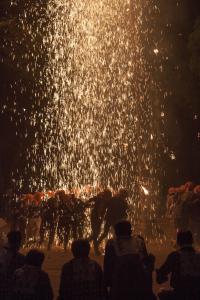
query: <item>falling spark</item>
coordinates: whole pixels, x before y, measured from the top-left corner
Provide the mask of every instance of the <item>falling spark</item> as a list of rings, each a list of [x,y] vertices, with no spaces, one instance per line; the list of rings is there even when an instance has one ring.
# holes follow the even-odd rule
[[[145,195],[149,195],[149,191],[143,186],[141,186],[142,189]]]
[[[154,52],[157,56],[159,52],[159,50],[158,49],[154,49]]]
[[[174,152],[171,152],[170,154],[171,160],[176,160],[176,156],[175,156]]]
[[[130,190],[135,196],[131,199],[133,207],[140,207],[140,196],[150,192],[145,188],[140,189],[140,182],[148,182],[148,189],[155,193],[148,214],[154,216],[159,192],[159,171],[155,163],[159,156],[160,139],[162,138],[155,121],[164,116],[164,112],[158,111],[159,107],[155,107],[155,100],[152,94],[152,89],[157,90],[157,83],[153,81],[151,74],[152,69],[146,57],[145,49],[147,38],[151,31],[144,24],[148,23],[148,13],[155,7],[151,1],[117,0],[113,1],[107,0],[49,0],[45,9],[35,4],[30,11],[29,6],[20,17],[20,26],[24,33],[32,39],[32,48],[26,50],[23,57],[27,72],[33,74],[36,79],[34,94],[40,104],[27,121],[35,135],[35,143],[27,148],[27,159],[26,174],[18,175],[17,185],[19,189],[23,187],[27,174],[31,174],[31,180],[30,189],[56,190],[61,188],[67,190],[75,189],[79,190],[79,195],[84,195],[84,187],[90,185],[94,193],[98,188],[110,187],[113,191],[123,186]],[[28,113],[25,108],[21,114],[21,119],[25,118]],[[30,23],[30,17],[37,16],[37,22]],[[155,55],[159,53],[159,49],[154,49]],[[41,67],[41,61],[45,61],[45,66]],[[21,40],[26,41],[24,35]]]

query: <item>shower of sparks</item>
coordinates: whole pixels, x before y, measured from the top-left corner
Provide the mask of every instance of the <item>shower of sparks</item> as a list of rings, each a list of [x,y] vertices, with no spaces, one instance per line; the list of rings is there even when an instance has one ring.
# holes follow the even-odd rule
[[[134,0],[49,0],[45,11],[48,21],[45,23],[38,5],[33,5],[32,12],[28,11],[22,15],[20,20],[23,30],[35,41],[40,36],[38,49],[27,49],[26,58],[34,58],[32,63],[27,63],[27,70],[33,73],[37,81],[35,85],[35,97],[39,99],[39,103],[46,99],[45,105],[30,117],[30,126],[35,129],[35,142],[27,151],[28,162],[27,175],[31,169],[32,182],[29,188],[33,190],[39,187],[45,190],[62,188],[70,190],[82,190],[88,185],[97,190],[106,187],[116,190],[121,187],[125,187],[130,191],[131,201],[135,211],[142,210],[146,199],[141,200],[148,191],[149,215],[153,217],[156,210],[159,189],[158,168],[156,162],[159,156],[159,145],[160,133],[157,126],[156,120],[164,116],[164,112],[158,111],[152,91],[156,85],[151,76],[151,70],[145,57],[145,41],[144,36],[148,36],[148,29],[144,25],[148,20],[147,10],[153,9],[152,1]],[[30,25],[30,13],[38,17],[37,24]],[[46,66],[41,68],[41,52],[45,52]],[[23,186],[25,176],[21,176],[18,185]],[[160,50],[152,48],[152,52],[158,54]],[[141,181],[146,187],[141,189]],[[38,167],[41,171],[39,175],[37,171]]]

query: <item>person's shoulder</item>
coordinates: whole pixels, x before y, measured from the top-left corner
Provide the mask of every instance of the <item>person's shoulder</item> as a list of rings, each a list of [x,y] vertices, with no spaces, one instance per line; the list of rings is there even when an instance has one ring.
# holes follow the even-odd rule
[[[138,241],[144,242],[145,241],[143,237],[140,235],[135,234],[137,235],[132,235],[132,238],[135,239],[140,240]]]
[[[63,271],[68,270],[72,267],[74,259],[71,259],[71,260],[65,263],[62,267],[62,269]]]
[[[43,280],[48,280],[49,279],[49,275],[46,271],[42,270],[40,270],[39,274],[40,272],[40,278]]]
[[[170,254],[169,252],[167,259],[171,261],[176,261],[180,256],[180,251],[176,251],[178,250],[174,251],[173,250]]]
[[[106,243],[106,248],[111,247],[113,247],[115,243],[115,241],[112,237],[112,239],[109,239]]]
[[[19,252],[18,251],[17,256],[21,258],[25,258],[25,255],[23,253]]]
[[[25,255],[19,252],[17,254],[17,258],[20,262],[25,263]]]

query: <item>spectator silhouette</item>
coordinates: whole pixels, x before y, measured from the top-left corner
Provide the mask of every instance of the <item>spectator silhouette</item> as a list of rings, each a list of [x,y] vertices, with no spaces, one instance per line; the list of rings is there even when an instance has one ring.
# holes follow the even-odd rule
[[[18,300],[53,300],[53,293],[50,281],[48,274],[41,269],[43,262],[45,257],[43,253],[37,250],[30,250],[26,256],[25,263],[23,267],[16,270],[14,274],[14,279],[13,298],[11,299]]]
[[[193,243],[193,237],[191,231],[180,231],[177,235],[177,244],[179,248],[177,251],[170,253],[165,262],[157,272],[157,281],[160,285],[168,280],[168,275],[170,275],[170,282],[171,290],[166,290],[162,291],[159,295],[159,299],[164,300],[174,300],[178,299],[185,300],[200,300],[200,253],[196,252],[192,245]]]
[[[23,255],[19,253],[19,251],[21,244],[22,239],[19,231],[10,231],[7,236],[8,242],[4,248],[0,251],[0,299],[4,300],[8,300],[13,299],[12,297],[13,283],[13,275],[16,269],[17,269],[23,266],[25,262],[25,259]]]
[[[103,296],[102,271],[100,266],[94,261],[89,258],[90,246],[89,242],[86,240],[78,240],[73,242],[71,247],[74,258],[63,266],[61,276],[59,295],[58,300],[101,300]]]
[[[152,273],[154,266],[154,257],[148,255],[144,241],[140,236],[132,236],[131,225],[129,221],[121,221],[115,225],[115,232],[116,238],[108,241],[105,249],[104,268],[105,281],[107,289],[110,294],[112,300],[119,300],[121,299],[126,300],[155,299],[152,290]]]

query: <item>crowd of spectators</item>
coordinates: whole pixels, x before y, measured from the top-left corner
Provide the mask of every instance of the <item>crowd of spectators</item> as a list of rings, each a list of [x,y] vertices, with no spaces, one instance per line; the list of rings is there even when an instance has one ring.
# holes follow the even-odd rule
[[[184,231],[188,230],[192,231],[196,241],[200,242],[200,185],[196,185],[192,182],[188,182],[178,187],[173,187],[169,188],[167,198],[167,212],[166,217],[173,221],[175,228],[180,231],[180,230]]]
[[[164,300],[200,300],[200,255],[193,246],[193,237],[191,231],[179,231],[177,234],[177,249],[169,254],[164,264],[157,269],[154,266],[156,258],[148,252],[144,239],[140,236],[134,235],[129,221],[120,221],[114,226],[115,233],[114,238],[107,241],[105,249],[103,268],[95,261],[90,258],[90,245],[89,241],[85,239],[74,240],[71,247],[73,258],[62,266],[59,293],[57,300],[103,300],[107,299],[116,300],[153,300],[157,299]],[[49,275],[41,268],[45,257],[44,253],[36,249],[31,249],[25,256],[20,253],[21,239],[21,233],[18,231],[12,231],[8,233],[7,242],[0,251],[0,299],[5,300],[53,300],[54,296]],[[171,289],[163,290],[156,296],[153,291],[153,272],[156,272],[156,278],[158,285],[170,280]]]

